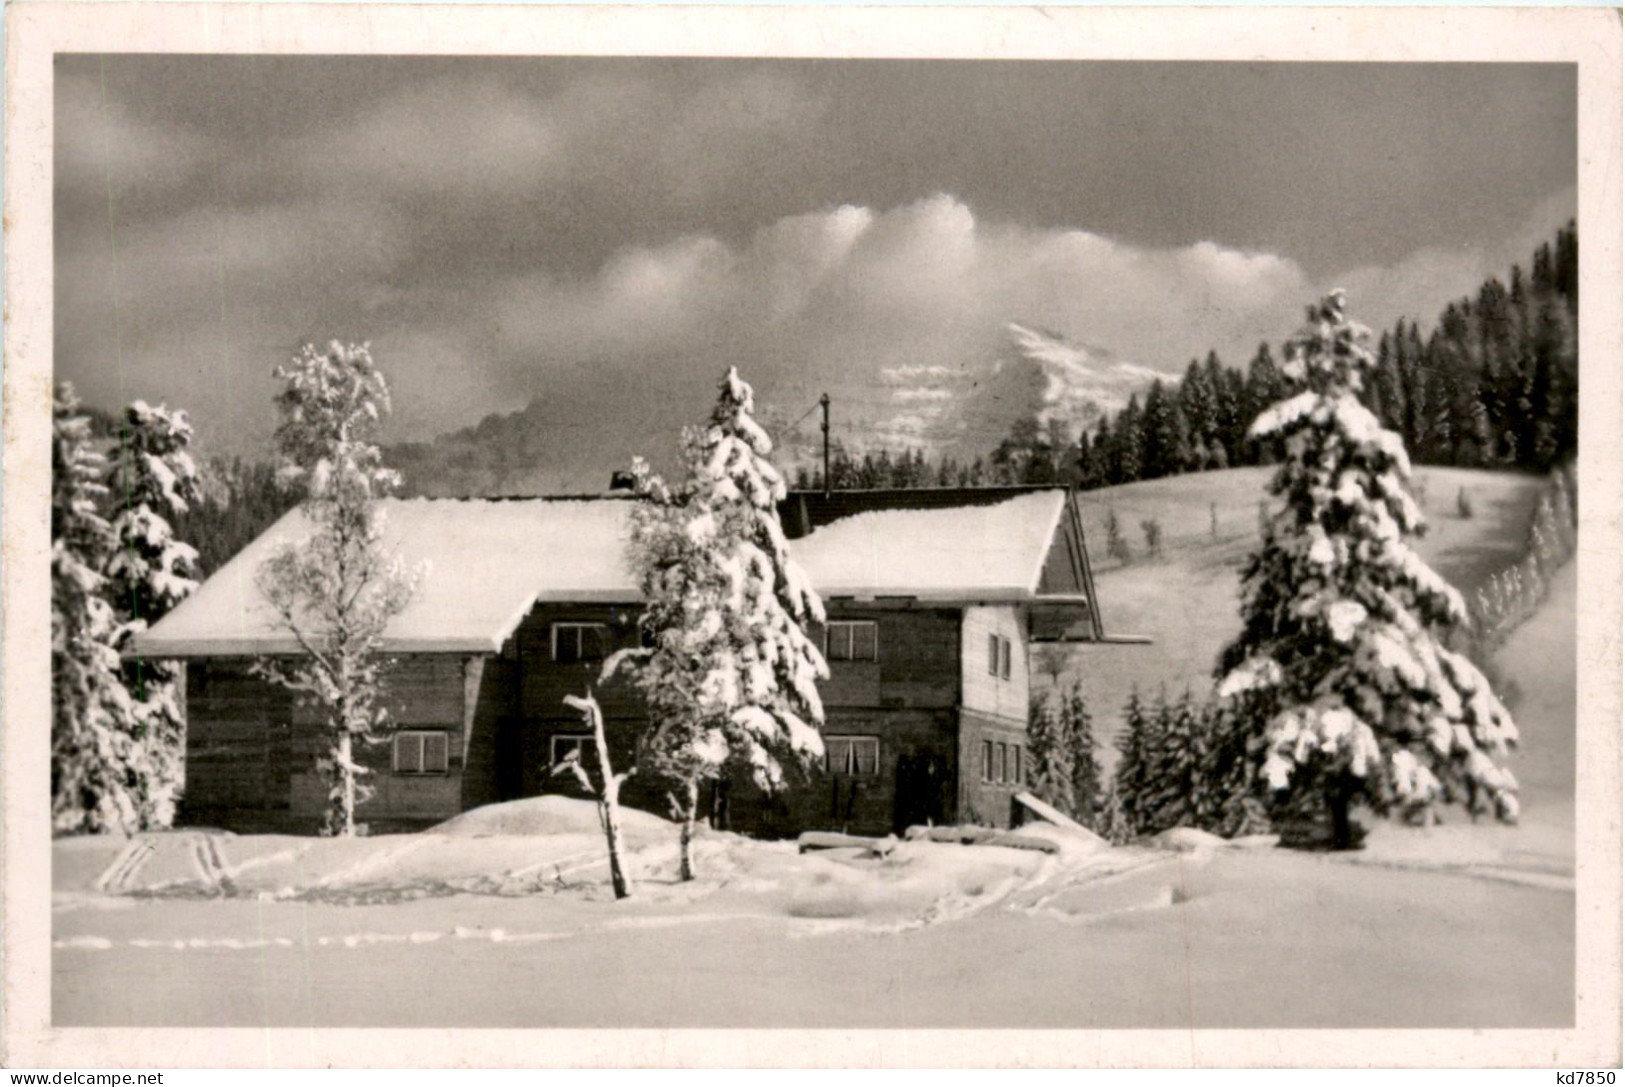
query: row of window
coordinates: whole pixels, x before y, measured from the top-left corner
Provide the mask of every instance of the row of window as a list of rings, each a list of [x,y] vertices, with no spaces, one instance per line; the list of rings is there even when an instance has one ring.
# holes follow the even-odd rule
[[[1018,744],[983,740],[982,779],[984,783],[1011,784],[1020,785],[1024,784],[1022,776],[1023,748]]]
[[[553,662],[564,663],[602,660],[610,650],[611,642],[607,624],[586,622],[556,622],[551,625],[551,655]],[[878,624],[871,620],[835,620],[825,625],[824,654],[829,661],[874,661],[878,659]],[[991,632],[988,636],[988,674],[1010,680],[1013,670],[1013,643],[1011,638]]]
[[[863,777],[879,776],[880,768],[878,736],[826,735],[824,739],[825,749],[825,767],[828,772]],[[556,766],[573,754],[584,766],[596,766],[596,749],[589,734],[556,734],[550,737],[550,765]]]
[[[450,736],[446,731],[423,730],[400,730],[393,735],[392,771],[404,775],[443,774],[449,772]],[[825,739],[825,765],[828,772],[866,777],[879,775],[879,739],[873,736],[829,735]],[[587,766],[596,763],[595,749],[589,734],[556,734],[550,737],[550,765],[557,765],[573,754]]]
[[[450,740],[447,731],[401,730],[393,736],[392,771],[405,775],[442,774],[448,772]],[[826,735],[825,740],[825,767],[828,772],[860,777],[875,777],[880,773],[879,737],[854,735]],[[1019,744],[984,740],[982,746],[982,779],[985,783],[1022,784],[1023,747]],[[589,766],[597,760],[589,734],[557,734],[550,737],[550,765],[557,765],[572,754]]]
[[[551,625],[550,646],[551,659],[557,663],[572,663],[603,660],[613,646],[607,624],[590,622],[556,622]],[[874,661],[878,659],[878,623],[868,620],[832,621],[826,625],[824,653],[828,661]]]

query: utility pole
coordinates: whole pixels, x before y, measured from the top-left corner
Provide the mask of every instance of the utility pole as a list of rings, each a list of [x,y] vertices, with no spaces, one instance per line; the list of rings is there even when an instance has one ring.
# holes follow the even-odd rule
[[[824,497],[829,498],[831,491],[830,462],[830,444],[829,440],[830,426],[830,398],[827,392],[822,394],[819,402],[822,413],[823,461],[823,485]]]

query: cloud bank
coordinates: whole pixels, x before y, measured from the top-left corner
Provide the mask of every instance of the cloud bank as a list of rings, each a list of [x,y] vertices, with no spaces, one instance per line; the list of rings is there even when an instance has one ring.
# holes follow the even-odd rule
[[[897,125],[896,111],[935,99],[887,84],[882,96],[850,101],[854,78],[818,78],[795,66],[684,67],[675,63],[548,69],[386,69],[334,62],[316,80],[284,58],[221,74],[189,69],[177,83],[110,61],[99,79],[68,64],[57,82],[57,368],[102,405],[143,397],[190,408],[201,437],[214,451],[258,453],[271,428],[272,369],[307,339],[369,339],[397,389],[393,438],[423,439],[541,399],[560,435],[560,463],[610,464],[703,412],[721,369],[738,364],[781,425],[797,419],[827,390],[848,440],[920,438],[969,402],[996,416],[988,391],[1009,359],[1012,321],[1088,346],[1086,360],[1171,374],[1212,348],[1234,364],[1291,331],[1304,303],[1329,286],[1348,287],[1356,313],[1376,327],[1403,315],[1431,318],[1446,301],[1521,259],[1574,211],[1571,187],[1528,207],[1521,224],[1471,245],[1421,247],[1393,259],[1326,270],[1326,254],[1273,252],[1187,231],[1183,242],[1155,244],[1112,228],[1145,185],[1077,190],[1070,215],[1021,215],[1003,195],[1050,184],[993,168],[1017,124],[990,136],[968,161],[961,142]],[[1035,92],[1036,105],[1009,104],[1009,117],[1062,106]],[[990,447],[998,436],[967,432],[965,437]],[[1156,212],[1147,196],[1131,221]]]

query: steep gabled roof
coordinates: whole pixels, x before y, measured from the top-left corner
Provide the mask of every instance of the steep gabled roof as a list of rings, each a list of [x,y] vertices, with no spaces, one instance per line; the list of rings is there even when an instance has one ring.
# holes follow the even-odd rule
[[[510,500],[408,499],[383,502],[385,545],[409,565],[428,563],[428,574],[410,604],[386,628],[386,647],[393,652],[495,653],[537,602],[636,603],[640,595],[623,559],[633,499],[622,497]],[[1061,489],[1022,492],[995,504],[928,509],[876,509],[834,521],[789,545],[813,585],[824,597],[907,598],[939,602],[1022,601],[1038,595],[1045,564],[1056,542],[1067,497]],[[299,509],[287,514],[205,582],[195,594],[135,641],[134,652],[147,658],[279,654],[298,651],[292,637],[281,630],[255,585],[255,571],[279,544],[306,536],[308,525]]]

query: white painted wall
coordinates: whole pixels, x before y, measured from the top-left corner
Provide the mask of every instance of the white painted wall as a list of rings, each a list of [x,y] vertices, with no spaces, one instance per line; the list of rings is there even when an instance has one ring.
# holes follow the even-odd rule
[[[1028,710],[1029,684],[1028,651],[1021,609],[1016,605],[971,605],[966,607],[962,627],[962,687],[965,708],[998,715],[1025,722]],[[1011,677],[1007,679],[990,674],[988,643],[991,634],[998,634],[1011,642]]]

